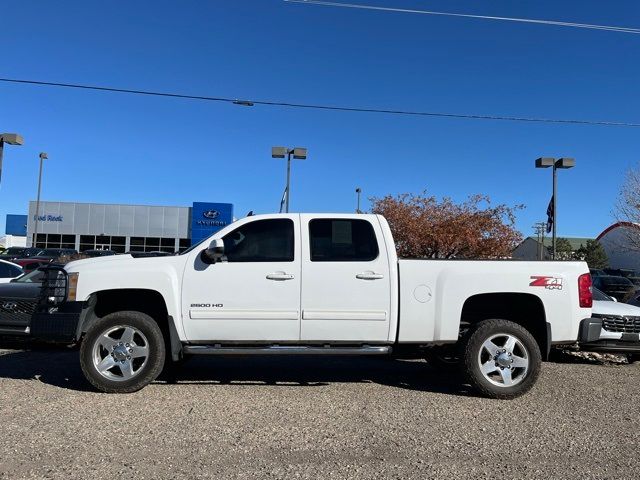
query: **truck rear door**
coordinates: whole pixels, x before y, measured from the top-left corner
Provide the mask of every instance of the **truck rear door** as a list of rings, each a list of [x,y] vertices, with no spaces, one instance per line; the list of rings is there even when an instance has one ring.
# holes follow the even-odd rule
[[[387,342],[389,335],[391,292],[390,266],[380,224],[374,215],[348,216],[332,215],[301,215],[302,285],[301,302],[302,316],[300,337],[302,341],[342,341]]]

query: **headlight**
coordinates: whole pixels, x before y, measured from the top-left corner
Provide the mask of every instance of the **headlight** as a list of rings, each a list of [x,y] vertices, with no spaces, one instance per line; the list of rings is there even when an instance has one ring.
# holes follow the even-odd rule
[[[74,272],[67,275],[68,280],[67,301],[76,301],[77,287],[78,282],[79,274],[78,272]]]

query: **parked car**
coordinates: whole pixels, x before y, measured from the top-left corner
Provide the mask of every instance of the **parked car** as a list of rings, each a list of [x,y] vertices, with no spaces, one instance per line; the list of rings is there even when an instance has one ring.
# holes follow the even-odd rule
[[[610,297],[597,288],[593,288],[593,302],[592,317],[600,319],[601,323],[597,340],[580,344],[581,349],[586,350],[617,352],[631,353],[630,360],[635,361],[640,353],[640,307],[617,302],[614,297]]]
[[[165,359],[177,361],[188,355],[388,355],[394,352],[409,358],[424,358],[426,349],[446,345],[459,352],[464,380],[483,395],[495,398],[514,398],[527,392],[535,383],[552,344],[571,344],[598,339],[589,336],[602,319],[591,318],[591,277],[585,262],[549,262],[398,260],[391,230],[383,216],[359,214],[274,214],[247,217],[225,227],[208,239],[175,256],[136,259],[129,255],[73,261],[62,267],[45,267],[54,285],[43,287],[43,304],[32,318],[31,330],[34,337],[80,345],[79,362],[86,379],[100,391],[114,393],[132,392],[141,389],[160,375]]]
[[[32,317],[35,313],[39,305],[42,291],[41,284],[44,277],[44,273],[38,269],[32,272],[14,279],[7,283],[0,284],[0,336],[25,336],[30,334],[30,329]]]
[[[10,282],[14,278],[18,277],[24,273],[23,269],[19,266],[13,263],[4,260],[0,260],[0,283],[6,283]]]
[[[27,273],[37,269],[50,263],[53,259],[28,258],[27,258],[23,259],[19,259],[14,261],[15,263],[20,265],[23,269]]]
[[[35,255],[42,250],[38,248],[24,247],[9,247],[4,253],[0,255],[0,259],[10,261],[21,258],[27,258]]]
[[[96,257],[108,256],[115,255],[118,253],[112,250],[104,250],[96,249],[94,250],[86,250],[82,252],[82,255],[86,255],[93,258]]]
[[[53,248],[51,249],[37,249],[36,253],[23,258],[17,258],[12,261],[15,263],[22,266],[39,262],[43,265],[63,256],[70,256],[78,253],[73,249],[57,249]]]
[[[614,297],[620,302],[626,302],[634,296],[635,290],[635,286],[629,279],[619,276],[604,275],[606,276],[597,276],[593,277],[593,286],[597,288],[609,296]]]
[[[603,276],[607,275],[605,271],[601,269],[590,269],[590,275],[591,273],[592,277],[599,276]]]
[[[640,277],[636,271],[629,269],[617,269],[605,268],[604,271],[606,275],[619,276],[629,279],[635,286],[640,286]]]

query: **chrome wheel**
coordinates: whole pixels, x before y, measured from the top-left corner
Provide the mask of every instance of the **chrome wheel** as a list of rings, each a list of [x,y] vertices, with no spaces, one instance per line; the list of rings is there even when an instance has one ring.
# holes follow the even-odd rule
[[[93,366],[100,375],[108,380],[120,382],[130,380],[143,371],[149,356],[149,342],[143,333],[135,327],[121,325],[109,328],[100,334],[94,342],[92,351]]]
[[[478,356],[478,361],[482,375],[492,384],[501,387],[511,387],[521,382],[527,375],[529,368],[530,358],[527,350],[523,343],[516,336],[509,334],[495,334],[490,337],[483,343]]]

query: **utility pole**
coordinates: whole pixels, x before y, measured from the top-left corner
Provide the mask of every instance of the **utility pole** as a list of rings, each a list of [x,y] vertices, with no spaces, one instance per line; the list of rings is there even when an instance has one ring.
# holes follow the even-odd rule
[[[357,187],[355,191],[356,191],[357,197],[357,206],[356,213],[360,214],[361,213],[360,206],[360,202],[361,188],[359,187]]]
[[[546,222],[537,222],[533,227],[535,232],[537,236],[538,245],[537,250],[537,255],[539,260],[543,260],[544,244],[545,235],[546,231]]]

